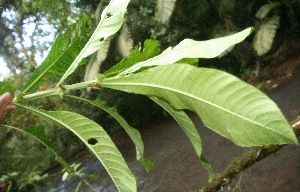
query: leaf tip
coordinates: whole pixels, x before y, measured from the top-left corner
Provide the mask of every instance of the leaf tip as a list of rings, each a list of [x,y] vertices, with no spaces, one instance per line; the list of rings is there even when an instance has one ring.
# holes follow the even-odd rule
[[[249,35],[253,33],[255,31],[255,27],[251,26],[253,27],[250,27],[250,30]]]

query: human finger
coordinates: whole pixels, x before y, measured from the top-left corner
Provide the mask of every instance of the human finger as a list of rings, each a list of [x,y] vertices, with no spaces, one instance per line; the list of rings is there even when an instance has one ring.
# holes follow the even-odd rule
[[[4,105],[5,106],[9,104],[13,99],[13,97],[11,93],[8,92],[4,93],[4,94],[0,96],[0,105]]]
[[[12,110],[16,109],[18,108],[14,105],[7,105],[6,108],[7,112],[11,111]]]

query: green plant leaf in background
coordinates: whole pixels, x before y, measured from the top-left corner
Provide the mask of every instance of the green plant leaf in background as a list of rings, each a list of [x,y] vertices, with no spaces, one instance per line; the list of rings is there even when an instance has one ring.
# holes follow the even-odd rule
[[[194,124],[187,114],[184,111],[175,109],[167,102],[155,97],[150,97],[150,99],[151,99],[167,111],[176,121],[180,126],[192,144],[197,155],[202,164],[205,168],[207,170],[209,177],[210,181],[214,176],[215,175],[211,165],[204,157],[202,154],[202,144],[200,136],[198,131]]]
[[[161,65],[167,65],[172,64],[184,58],[212,58],[217,56],[233,45],[238,43],[244,40],[251,32],[253,28],[248,28],[233,35],[228,36],[209,40],[205,41],[197,41],[190,39],[186,39],[182,41],[177,45],[173,48],[170,47],[157,56],[136,64],[131,67],[120,73],[121,76],[138,71],[140,68],[145,67]]]
[[[199,62],[199,59],[197,58],[184,58],[180,60],[175,63],[183,63],[192,65],[197,66],[198,66]]]
[[[159,47],[159,41],[155,40],[148,39],[147,41],[146,39],[142,48],[137,46],[131,51],[128,57],[123,59],[117,64],[109,69],[103,73],[106,76],[111,76],[116,75],[128,68],[141,61],[143,61],[149,59],[158,55],[161,51]]]
[[[144,155],[144,144],[141,136],[138,130],[130,126],[124,118],[118,113],[117,109],[113,107],[109,107],[106,102],[99,99],[95,100],[97,101],[92,101],[78,97],[69,95],[66,95],[65,97],[74,99],[86,102],[103,110],[109,114],[114,118],[115,118],[120,125],[121,125],[128,135],[133,142],[136,148],[136,157],[139,162],[143,165],[148,172],[153,168],[153,162]]]
[[[55,157],[57,162],[61,164],[64,167],[68,169],[70,169],[70,165],[68,164],[64,158],[63,158],[57,153],[55,148],[53,144],[45,134],[44,129],[43,127],[39,126],[33,126],[27,127],[23,129],[18,128],[6,125],[0,125],[1,126],[5,128],[12,129],[13,129],[24,134],[28,135],[32,138],[36,140],[45,146],[49,150],[50,150]]]
[[[38,88],[38,86],[42,84],[44,80],[53,77],[62,76],[67,70],[70,65],[81,51],[88,39],[87,23],[89,20],[89,18],[82,16],[77,27],[72,32],[66,32],[65,34],[61,34],[57,36],[53,44],[49,53],[43,62],[37,68],[26,83],[24,87],[22,88],[21,93],[26,93],[31,92]]]
[[[45,111],[41,110],[31,107],[19,104],[17,104],[18,106],[26,109],[46,120],[54,121],[55,123],[68,129],[74,133],[77,137],[81,139],[84,143],[94,154],[101,162],[114,182],[119,191],[124,192],[132,191],[136,191],[136,182],[135,178],[133,174],[129,169],[121,154],[109,136],[102,127],[93,121],[78,114],[66,111]]]
[[[14,83],[6,81],[1,81],[0,84],[0,95],[1,95],[7,92],[13,93],[15,90],[15,88]]]
[[[256,13],[255,17],[259,19],[265,19],[272,10],[277,7],[281,5],[281,2],[275,2],[277,3],[270,2],[272,3],[268,3],[260,7],[258,11]]]
[[[297,144],[297,140],[293,131],[276,104],[260,91],[252,86],[225,72],[213,69],[199,68],[185,64],[175,64],[164,66],[158,66],[143,72],[123,77],[104,78],[99,86],[123,91],[157,97],[167,101],[176,109],[188,109],[196,112],[207,127],[232,141],[236,144],[242,146],[258,146],[272,144]]]
[[[128,4],[130,0],[111,0],[108,6],[103,10],[100,21],[97,27],[89,40],[85,46],[78,55],[65,73],[60,80],[57,85],[57,87],[61,85],[69,75],[73,73],[77,68],[82,59],[87,57],[97,51],[103,44],[105,40],[106,39],[117,32],[121,27],[123,23]]]
[[[280,18],[279,16],[275,16],[267,20],[260,25],[258,30],[255,35],[253,42],[253,46],[258,55],[261,56],[267,53],[271,48],[273,44],[276,34],[276,32],[280,24]]]

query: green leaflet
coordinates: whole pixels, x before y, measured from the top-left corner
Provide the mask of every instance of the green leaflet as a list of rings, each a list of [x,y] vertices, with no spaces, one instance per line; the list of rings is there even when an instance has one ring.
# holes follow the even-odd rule
[[[198,133],[197,129],[192,121],[189,117],[185,112],[181,110],[177,110],[173,108],[170,104],[165,101],[159,99],[155,97],[150,97],[152,100],[162,107],[176,120],[183,130],[191,142],[193,146],[198,157],[200,157],[200,156],[202,152],[202,144],[199,133]]]
[[[130,0],[111,0],[109,4],[103,11],[101,17],[101,19],[97,27],[91,37],[87,43],[75,59],[66,72],[62,77],[58,83],[57,86],[59,86],[64,82],[66,78],[74,72],[77,68],[82,59],[87,57],[97,51],[103,44],[105,40],[106,39],[110,36],[114,34],[120,29],[122,25],[124,20],[124,16],[127,9],[127,6]]]
[[[280,24],[280,18],[279,16],[275,16],[271,18],[262,23],[259,27],[258,31],[257,31],[253,40],[253,46],[258,55],[261,56],[267,53],[272,47],[276,34],[278,28]]]
[[[297,144],[297,140],[293,131],[279,109],[276,104],[260,91],[235,77],[227,73],[213,69],[199,68],[185,64],[175,64],[166,66],[159,66],[137,74],[133,74],[129,76],[107,78],[100,82],[100,86],[124,91],[134,93],[161,98],[167,101],[176,109],[188,109],[196,112],[207,127],[241,146],[256,146],[272,144]]]
[[[71,98],[83,101],[95,106],[105,111],[117,120],[118,122],[124,129],[133,142],[136,148],[136,157],[139,162],[143,165],[148,172],[153,168],[153,162],[144,155],[144,144],[140,134],[138,130],[130,126],[127,122],[118,112],[116,108],[110,107],[109,107],[105,101],[102,101],[98,99],[96,101],[92,101],[78,97],[74,96],[66,95],[65,97]]]
[[[203,166],[204,166],[208,173],[210,181],[214,176],[215,175],[211,165],[203,156],[202,153],[202,144],[200,136],[194,124],[187,114],[183,111],[174,109],[168,102],[161,100],[155,97],[150,97],[152,100],[162,107],[175,119],[191,142],[197,155]]]
[[[89,19],[83,16],[80,21],[80,25],[74,31],[75,34],[66,33],[62,35],[61,34],[57,36],[51,48],[51,50],[44,61],[36,69],[24,86],[21,91],[23,94],[34,91],[37,87],[43,83],[46,78],[61,76],[65,73],[70,65],[74,60],[84,46],[88,39],[87,36],[87,31],[86,26]],[[70,36],[74,36],[71,40]]]
[[[121,154],[112,141],[109,136],[103,129],[102,127],[93,121],[78,114],[66,111],[44,111],[31,107],[18,104],[18,106],[26,109],[43,118],[47,120],[51,120],[73,132],[77,136],[82,140],[85,144],[95,155],[101,162],[107,171],[114,182],[119,191],[124,192],[133,191],[137,190],[135,178],[133,174],[129,169]]]
[[[157,56],[136,64],[131,67],[120,73],[120,76],[135,72],[139,70],[140,68],[145,67],[161,65],[167,65],[172,64],[184,58],[212,58],[217,56],[224,52],[225,50],[233,45],[238,43],[244,40],[251,32],[253,28],[248,28],[233,35],[228,36],[209,40],[205,41],[197,41],[190,39],[186,39],[182,41],[177,45],[173,48],[170,47]]]
[[[122,59],[120,62],[106,71],[104,73],[105,76],[112,76],[116,75],[124,70],[125,70],[137,63],[141,61],[143,61],[158,55],[160,52],[159,43],[157,40],[153,40],[150,39],[146,40],[145,39],[144,45],[142,51],[140,47],[137,47],[132,50],[127,58]]]

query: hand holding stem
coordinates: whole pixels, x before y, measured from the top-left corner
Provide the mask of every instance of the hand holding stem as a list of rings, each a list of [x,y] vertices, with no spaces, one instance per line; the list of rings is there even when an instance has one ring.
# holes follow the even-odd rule
[[[11,103],[13,99],[13,98],[12,94],[8,93],[6,93],[0,96],[0,124],[2,123],[4,119],[8,112],[17,108],[16,106],[11,104]]]

